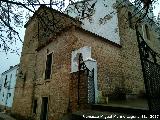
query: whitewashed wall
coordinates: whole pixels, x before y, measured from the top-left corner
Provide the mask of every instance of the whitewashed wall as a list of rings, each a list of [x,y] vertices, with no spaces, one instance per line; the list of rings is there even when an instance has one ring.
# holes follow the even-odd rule
[[[95,3],[94,12],[94,14],[89,18],[91,19],[86,18],[82,19],[78,19],[83,23],[81,27],[89,31],[107,39],[116,43],[120,44],[119,30],[118,26],[118,22],[117,11],[115,7],[116,5],[116,0],[90,0],[88,1],[90,5],[94,5],[92,4]],[[81,13],[79,15],[78,11],[74,8],[74,5],[69,5],[66,10],[65,13],[69,15],[74,18],[79,18],[79,16]],[[76,4],[80,6],[81,6],[82,3],[80,2]]]
[[[1,86],[0,97],[0,104],[4,106],[11,107],[12,107],[12,106],[14,95],[15,88],[17,75],[18,66],[17,65],[15,66],[4,72],[3,71],[1,81],[0,83],[2,87]],[[5,81],[6,77],[7,75],[7,81],[6,79],[7,85],[6,85],[7,87],[4,86]],[[10,87],[10,89],[7,88]],[[8,95],[10,94],[11,96]]]
[[[0,73],[0,105],[2,105],[2,94],[1,93],[2,89],[3,85],[2,87],[3,80],[2,79],[2,75]]]
[[[86,46],[84,47],[74,51],[72,51],[71,62],[71,73],[79,71],[78,70],[78,65],[79,57],[79,53],[82,53],[83,59],[85,62],[87,59],[91,59],[91,47]]]
[[[96,60],[92,59],[91,54],[91,47],[85,46],[77,50],[73,51],[72,50],[71,59],[71,73],[79,71],[78,70],[78,65],[79,61],[78,63],[79,59],[79,53],[82,53],[83,60],[87,68],[88,68],[91,72],[93,68],[94,70],[94,79],[95,95],[95,102],[97,103],[98,96],[97,79],[97,64]]]

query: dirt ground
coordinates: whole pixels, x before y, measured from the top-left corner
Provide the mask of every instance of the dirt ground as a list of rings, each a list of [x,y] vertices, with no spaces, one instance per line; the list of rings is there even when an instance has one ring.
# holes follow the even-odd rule
[[[11,117],[5,113],[4,112],[0,112],[0,120],[17,120]]]

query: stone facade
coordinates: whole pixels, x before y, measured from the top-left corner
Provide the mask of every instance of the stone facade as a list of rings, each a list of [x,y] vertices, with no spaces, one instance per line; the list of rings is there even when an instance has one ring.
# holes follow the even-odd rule
[[[107,88],[106,84],[108,80],[111,84],[107,86],[112,86],[114,90],[114,86],[120,86],[122,79],[121,72],[120,51],[119,53],[120,48],[110,44],[102,40],[102,39],[82,30],[83,29],[73,27],[69,30],[65,32],[65,31],[48,45],[33,55],[28,55],[30,56],[30,61],[27,62],[22,60],[21,65],[27,65],[28,68],[31,61],[33,66],[31,71],[31,67],[26,71],[27,75],[26,76],[26,80],[19,80],[17,84],[15,95],[15,99],[14,103],[15,107],[13,109],[14,112],[20,113],[23,115],[31,115],[32,109],[32,100],[33,98],[38,100],[37,115],[37,119],[39,119],[41,112],[41,98],[46,96],[49,98],[48,119],[56,119],[61,118],[63,114],[67,113],[70,97],[70,83],[73,78],[72,77],[70,66],[71,66],[71,52],[76,49],[78,49],[84,46],[91,46],[93,58],[97,60],[98,66],[98,81],[98,86],[99,90],[106,94]],[[44,79],[45,68],[46,54],[53,52],[52,76],[51,79],[45,80]],[[27,60],[23,57],[29,56],[24,54],[21,58]],[[74,110],[76,108],[73,108],[73,112]],[[24,74],[24,69],[23,72]]]
[[[132,18],[131,21],[132,27],[129,26],[128,12],[129,12],[133,15],[134,15],[133,11],[134,9],[132,8],[128,9],[128,7],[122,7],[118,9],[119,24],[121,43],[122,48],[121,51],[122,60],[123,65],[122,65],[126,88],[128,88],[132,89],[134,95],[135,94],[136,94],[143,91],[143,92],[145,91],[144,84],[142,69],[139,52],[138,44],[137,39],[136,30],[135,26],[137,21],[139,18],[139,16],[138,15]],[[156,27],[156,23],[149,23],[148,19],[144,18],[141,22],[137,24],[138,26],[138,30],[141,34],[143,37],[145,41],[155,52],[159,53],[160,47],[159,48],[160,42],[158,39],[158,35],[160,34],[160,32],[156,30],[157,26]],[[150,39],[147,39],[147,33],[145,27],[146,24],[148,27]],[[123,17],[125,19],[119,19]]]
[[[71,55],[72,51],[76,50],[85,46],[91,47],[91,55],[93,59],[97,61],[97,80],[98,90],[101,95],[100,97],[105,97],[109,96],[114,93],[116,88],[123,88],[126,90],[126,94],[134,94],[138,95],[142,91],[144,91],[144,84],[138,47],[136,33],[135,29],[131,29],[125,22],[119,19],[118,24],[119,22],[120,45],[109,40],[103,38],[88,31],[81,28],[80,23],[61,13],[53,11],[53,15],[57,21],[64,17],[58,24],[63,26],[62,28],[60,27],[48,36],[44,38],[43,34],[39,34],[43,27],[38,27],[39,20],[34,15],[33,17],[26,27],[25,39],[21,58],[20,67],[20,72],[17,81],[14,101],[13,108],[12,112],[20,114],[24,116],[34,116],[38,120],[41,118],[42,108],[42,98],[47,96],[48,100],[48,105],[47,116],[48,120],[58,120],[66,114],[80,109],[84,109],[89,107],[86,101],[87,100],[86,95],[87,91],[86,86],[87,77],[85,72],[83,70],[80,76],[81,80],[80,85],[80,107],[78,106],[77,101],[77,85],[78,73],[71,73]],[[49,79],[45,79],[45,75],[47,55],[52,53],[51,75]],[[35,114],[33,113],[34,101],[37,100],[37,105]],[[120,19],[124,9],[120,9],[118,13]],[[159,44],[157,41],[150,45]],[[159,50],[159,48],[157,47],[154,49]],[[98,101],[102,103],[106,101]],[[40,7],[39,11],[42,9]]]

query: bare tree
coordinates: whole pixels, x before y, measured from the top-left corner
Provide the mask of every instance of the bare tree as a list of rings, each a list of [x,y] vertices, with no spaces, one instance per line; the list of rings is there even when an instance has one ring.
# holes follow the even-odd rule
[[[12,47],[17,41],[21,41],[23,44],[23,41],[20,35],[19,30],[24,24],[25,19],[26,21],[29,20],[30,14],[34,14],[38,7],[42,5],[58,9],[59,11],[60,9],[61,12],[65,5],[65,0],[48,0],[48,2],[46,2],[42,0],[22,0],[0,0],[0,13],[1,11],[0,20],[0,47],[1,51],[8,52],[14,52],[18,53],[17,49],[14,48],[16,47]]]
[[[0,49],[5,52],[14,52],[18,53],[17,50],[19,49],[15,49],[15,47],[12,48],[11,46],[18,41],[21,41],[23,44],[23,41],[20,36],[20,34],[17,30],[24,26],[24,20],[28,20],[30,15],[28,14],[30,13],[34,14],[38,7],[42,5],[43,5],[47,6],[51,8],[55,8],[59,10],[60,11],[62,11],[66,4],[66,2],[67,0],[48,0],[48,2],[46,2],[43,0],[0,0],[0,13],[1,11],[0,20]],[[137,9],[136,7],[135,10],[136,11],[134,16],[133,17],[137,14],[141,13],[141,17],[139,19],[140,22],[147,14],[151,5],[156,2],[158,1],[156,0],[135,0],[136,4],[137,2]],[[93,9],[95,5],[95,3],[89,5],[88,0],[84,0],[83,2],[82,0],[82,6],[76,6],[76,3],[75,6],[75,10],[77,10],[79,14],[79,18],[80,16],[82,19],[86,17],[89,18],[93,13]],[[122,1],[118,3],[117,8],[119,7],[128,0],[122,0]],[[77,0],[68,0],[69,3],[70,4],[74,4]],[[138,9],[138,7],[142,5],[143,2],[143,7],[140,9]],[[55,22],[54,25],[56,24]]]

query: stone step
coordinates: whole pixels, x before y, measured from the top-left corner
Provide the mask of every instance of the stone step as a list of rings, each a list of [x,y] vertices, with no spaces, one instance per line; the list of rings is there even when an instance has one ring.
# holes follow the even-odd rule
[[[126,119],[125,120],[129,119],[127,120],[133,119],[142,120],[144,119],[149,120],[149,116],[144,114],[139,115],[127,114],[122,113],[110,112],[104,112],[92,110],[85,110],[81,111],[78,111],[72,114],[72,118],[71,116],[70,120],[88,120],[92,119],[97,120],[104,120],[108,119],[108,120],[112,119],[110,120],[114,119],[121,120],[124,119],[122,120]]]
[[[113,112],[126,114],[139,115],[145,114],[149,114],[149,112],[148,108],[141,108],[137,107],[125,106],[117,106],[119,105],[116,106],[115,104],[114,106],[112,105],[113,106],[109,105],[105,104],[107,105],[94,104],[93,106],[92,104],[92,109],[95,110],[102,111]]]
[[[149,118],[149,112],[148,107],[144,106],[139,107],[133,106],[126,106],[130,104],[117,104],[113,103],[115,104],[97,104],[91,105],[91,108],[87,110],[83,110],[75,112],[71,114],[67,117],[69,119],[62,119],[65,120],[86,120],[95,119],[99,120],[112,119],[118,119],[116,120],[125,119],[136,119],[141,120],[145,119],[148,120]]]

